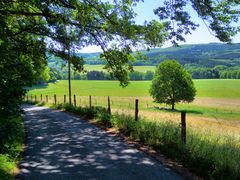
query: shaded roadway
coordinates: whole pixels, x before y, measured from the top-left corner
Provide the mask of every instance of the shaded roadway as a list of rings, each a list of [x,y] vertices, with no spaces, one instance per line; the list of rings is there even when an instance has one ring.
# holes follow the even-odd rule
[[[27,148],[23,160],[20,164],[20,172],[16,179],[36,179],[42,180],[55,179],[59,180],[64,179],[102,179],[106,180],[111,179],[163,179],[182,179],[182,177],[152,158],[123,141],[119,138],[109,134],[103,130],[71,114],[43,107],[38,107],[31,105],[24,105],[23,107],[25,112],[24,121],[28,136],[27,139]]]

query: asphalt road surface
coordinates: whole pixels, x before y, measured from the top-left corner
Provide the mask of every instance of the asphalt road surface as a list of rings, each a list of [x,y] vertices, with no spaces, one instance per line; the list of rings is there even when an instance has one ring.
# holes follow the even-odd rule
[[[146,154],[136,149],[116,136],[108,134],[103,130],[73,115],[44,107],[38,107],[31,105],[24,105],[23,107],[25,112],[24,119],[25,126],[28,134],[27,141],[27,148],[24,154],[23,160],[20,164],[20,173],[16,177],[16,179],[44,180],[79,179],[88,179],[95,180],[99,179],[108,180],[122,180],[126,179],[139,180],[164,179],[169,180],[174,179],[183,179],[182,177]]]

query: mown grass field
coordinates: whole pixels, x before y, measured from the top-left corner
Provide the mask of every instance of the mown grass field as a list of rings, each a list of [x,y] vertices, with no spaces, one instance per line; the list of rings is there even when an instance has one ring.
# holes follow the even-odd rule
[[[126,96],[145,97],[149,97],[149,89],[152,81],[133,81],[125,88],[120,87],[118,81],[108,81],[80,80],[72,80],[72,93],[77,95],[86,96],[90,95],[95,96],[117,96],[121,97]],[[194,80],[194,83],[197,90],[197,98],[203,97],[208,98],[234,99],[240,99],[240,80],[223,80],[217,79],[219,80]],[[44,95],[46,94],[51,95],[55,94],[59,95],[63,95],[68,93],[68,80],[62,80],[55,83],[51,83],[46,86],[33,86],[31,90],[28,94],[38,95],[42,94]]]
[[[144,72],[148,71],[152,71],[155,72],[156,68],[155,66],[134,66],[134,71]],[[106,71],[102,68],[105,66],[101,65],[90,65],[86,64],[85,66],[84,64],[84,69],[88,71],[94,71],[92,70],[101,71]]]

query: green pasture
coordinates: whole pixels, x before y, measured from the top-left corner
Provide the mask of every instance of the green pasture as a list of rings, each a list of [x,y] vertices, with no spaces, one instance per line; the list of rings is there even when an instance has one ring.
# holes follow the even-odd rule
[[[155,106],[166,107],[162,104],[160,105],[153,102],[149,95],[149,89],[152,81],[133,81],[125,88],[120,87],[118,81],[72,80],[72,96],[74,93],[77,97],[77,104],[85,105],[86,107],[89,103],[88,95],[92,96],[93,105],[104,106],[106,107],[107,100],[106,96],[111,96],[112,107],[118,109],[134,109],[134,102],[136,97],[139,98],[139,107],[141,110],[154,111]],[[240,120],[240,111],[239,102],[237,105],[233,105],[228,101],[240,100],[240,80],[194,80],[194,83],[197,90],[197,98],[210,98],[210,102],[216,102],[215,105],[209,107],[208,102],[199,103],[201,104],[191,103],[177,104],[176,108],[179,110],[186,110],[194,116],[208,117],[216,119],[236,120]],[[68,95],[68,80],[63,80],[55,83],[51,83],[47,85],[43,86],[36,86],[32,87],[28,93],[28,95],[37,95],[38,99],[39,99],[41,93],[45,99],[47,94],[49,97],[49,102],[53,102],[53,95],[56,94],[58,98],[58,102],[63,102],[63,95]],[[223,104],[217,104],[222,101],[227,103],[227,105]]]
[[[152,71],[155,72],[156,67],[154,66],[134,66],[134,70],[140,72]],[[86,64],[85,66],[84,64],[84,69],[88,71],[94,71],[92,70],[99,71],[106,71],[102,68],[105,66],[101,65],[90,65]]]
[[[97,96],[131,96],[138,97],[149,96],[149,89],[152,81],[133,81],[125,88],[120,87],[118,81],[106,81],[84,80],[72,80],[72,93],[81,96],[90,96],[88,95]],[[240,80],[222,80],[218,79],[216,80],[194,80],[194,83],[197,90],[197,97],[223,98],[229,99],[233,99],[240,98]],[[55,94],[60,95],[68,94],[68,80],[62,80],[55,83],[51,83],[47,85],[37,86],[33,86],[27,94],[38,95],[42,94],[45,95],[51,95]]]

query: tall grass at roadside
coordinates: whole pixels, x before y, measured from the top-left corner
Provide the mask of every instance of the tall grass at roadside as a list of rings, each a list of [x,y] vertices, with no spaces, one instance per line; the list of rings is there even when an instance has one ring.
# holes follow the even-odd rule
[[[86,107],[75,107],[69,104],[58,104],[53,106],[54,108],[61,109],[75,113],[90,119],[94,118],[100,123],[109,127],[113,127],[117,129],[125,135],[130,137],[134,140],[141,142],[143,144],[148,145],[160,151],[169,157],[181,162],[196,173],[204,177],[216,179],[240,179],[240,144],[236,142],[234,137],[230,136],[222,136],[218,135],[213,132],[206,132],[198,131],[188,128],[187,131],[187,144],[183,145],[180,138],[180,125],[174,122],[168,121],[164,121],[152,122],[144,118],[140,118],[139,121],[135,121],[134,118],[128,115],[118,114],[109,115],[106,109],[101,107],[94,107],[90,108]]]
[[[24,139],[25,137],[24,129],[21,117],[0,117],[0,179],[13,179],[14,174],[16,173],[17,167],[17,163],[20,159],[20,154],[23,150]]]

